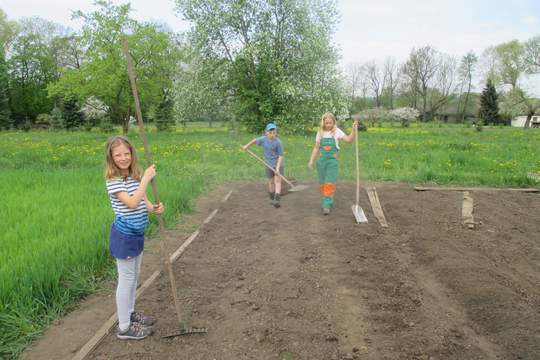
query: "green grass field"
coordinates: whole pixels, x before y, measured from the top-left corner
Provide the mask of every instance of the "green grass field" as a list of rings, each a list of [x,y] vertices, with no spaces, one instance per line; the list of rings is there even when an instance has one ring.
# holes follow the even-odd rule
[[[4,203],[0,210],[0,225],[3,230],[0,243],[0,321],[3,330],[0,334],[0,358],[16,358],[33,337],[37,335],[47,323],[68,311],[77,299],[95,290],[102,279],[112,276],[113,262],[108,255],[108,231],[113,218],[103,180],[104,144],[109,135],[93,132],[2,132],[0,136],[0,181]],[[414,127],[405,129],[397,128],[372,128],[360,134],[362,179],[405,182],[513,187],[539,186],[538,182],[527,178],[527,172],[540,172],[540,132],[534,129],[486,128],[480,133],[471,128]],[[211,186],[234,180],[255,180],[263,182],[263,169],[258,163],[239,150],[239,146],[249,141],[255,135],[229,132],[225,127],[201,128],[191,126],[173,133],[161,134],[150,130],[149,139],[158,172],[157,181],[161,199],[167,206],[165,221],[172,228],[182,215],[190,210],[192,200]],[[315,181],[317,172],[308,170],[307,164],[313,144],[313,137],[285,137],[285,173],[297,179]],[[354,149],[350,144],[342,144],[340,179],[354,179]],[[130,135],[143,159],[141,142],[134,130]]]

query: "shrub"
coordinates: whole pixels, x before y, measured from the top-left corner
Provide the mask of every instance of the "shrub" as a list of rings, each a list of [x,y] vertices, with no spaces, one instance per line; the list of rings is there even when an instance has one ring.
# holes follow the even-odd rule
[[[42,127],[46,128],[50,126],[51,115],[50,117],[50,115],[46,113],[42,113],[37,115],[35,123],[38,127]]]
[[[105,116],[101,118],[99,122],[99,127],[102,132],[108,133],[113,132],[114,128],[109,116]]]
[[[59,107],[55,106],[52,111],[51,114],[49,121],[50,119],[50,124],[53,129],[60,129],[64,128],[64,120],[62,114],[62,113]]]
[[[404,127],[408,127],[410,126],[410,122],[415,120],[420,116],[420,112],[416,109],[407,107],[401,107],[403,108],[398,108],[391,111],[390,112],[390,116],[395,119],[401,122],[401,126]]]

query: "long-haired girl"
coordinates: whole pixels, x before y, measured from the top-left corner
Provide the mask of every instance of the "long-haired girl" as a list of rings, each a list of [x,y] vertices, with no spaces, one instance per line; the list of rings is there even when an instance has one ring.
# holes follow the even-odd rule
[[[107,141],[106,148],[106,160],[105,171],[106,185],[112,208],[115,214],[115,219],[111,227],[109,247],[111,255],[116,258],[118,274],[118,284],[116,294],[116,298],[119,328],[116,335],[120,339],[142,339],[153,333],[152,326],[155,319],[149,316],[144,316],[139,312],[135,311],[135,294],[140,271],[144,245],[144,232],[147,225],[149,212],[159,214],[163,213],[164,208],[161,203],[153,205],[146,196],[147,186],[156,174],[156,165],[149,166],[141,176],[141,171],[137,163],[137,157],[135,149],[126,137],[120,136],[114,136]]]
[[[339,144],[340,140],[350,143],[357,134],[358,120],[353,121],[351,133],[347,135],[340,129],[336,126],[336,118],[332,113],[328,112],[322,116],[319,130],[316,135],[315,144],[308,164],[309,168],[313,168],[313,163],[318,153],[320,156],[316,163],[320,187],[320,191],[322,195],[322,206],[324,215],[328,215],[333,204],[339,167],[339,158],[338,154],[340,149]]]

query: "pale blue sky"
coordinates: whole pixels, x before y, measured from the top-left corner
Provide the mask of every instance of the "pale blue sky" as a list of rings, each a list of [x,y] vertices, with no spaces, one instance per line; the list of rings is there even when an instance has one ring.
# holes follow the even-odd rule
[[[399,61],[405,60],[413,47],[431,45],[440,51],[459,57],[472,50],[479,54],[487,47],[515,39],[523,41],[540,34],[540,0],[338,0],[338,6],[341,16],[334,39],[340,51],[342,66],[355,62],[359,63],[372,60],[381,61],[388,56],[393,56]],[[93,1],[73,0],[0,0],[0,7],[6,12],[9,19],[17,19],[27,16],[38,16],[76,29],[81,25],[71,20],[71,11],[76,10],[90,11],[93,7]],[[174,30],[179,31],[186,30],[189,25],[174,14],[174,0],[132,0],[133,16],[140,20],[156,20],[166,23]],[[538,78],[534,83],[526,85],[540,89]],[[113,0],[114,3],[125,3],[126,1]]]
[[[524,40],[540,33],[540,0],[416,0],[412,1],[382,0],[342,0],[338,2],[342,15],[342,20],[336,35],[336,42],[342,47],[342,54],[345,61],[364,61],[370,58],[383,58],[390,55],[402,59],[406,58],[412,48],[430,44],[439,50],[455,56],[462,56],[471,49],[478,53],[490,46],[515,39]]]

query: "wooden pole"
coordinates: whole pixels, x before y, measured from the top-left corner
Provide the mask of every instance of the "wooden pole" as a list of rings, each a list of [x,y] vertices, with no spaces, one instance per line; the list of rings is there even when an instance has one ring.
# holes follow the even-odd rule
[[[127,37],[122,38],[124,56],[126,57],[128,75],[134,100],[135,109],[139,128],[139,132],[143,142],[146,160],[148,164],[152,164],[152,158],[145,131],[137,88],[134,74],[132,61],[129,52]],[[185,326],[182,321],[180,305],[178,300],[176,284],[169,255],[167,254],[165,244],[165,227],[162,215],[160,214],[156,214],[159,222],[159,230],[160,246],[166,270],[168,272],[177,318],[181,326]],[[151,183],[155,203],[159,203],[159,198],[156,181],[152,178]]]
[[[359,161],[358,137],[358,132],[356,129],[355,138],[355,146],[356,166],[356,203],[354,204],[358,205],[359,203],[360,180]],[[354,124],[353,126],[353,132],[354,130]]]

